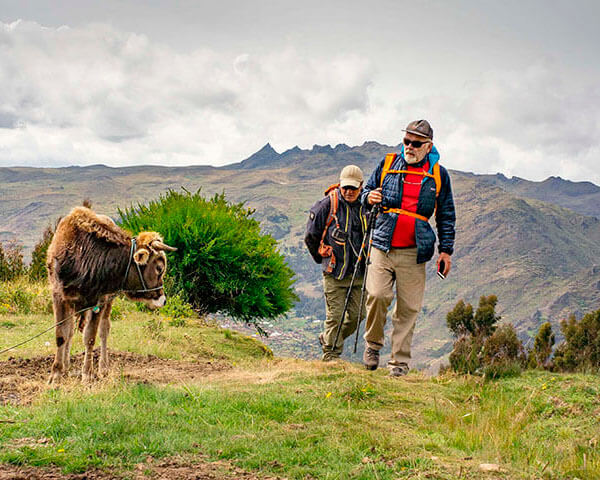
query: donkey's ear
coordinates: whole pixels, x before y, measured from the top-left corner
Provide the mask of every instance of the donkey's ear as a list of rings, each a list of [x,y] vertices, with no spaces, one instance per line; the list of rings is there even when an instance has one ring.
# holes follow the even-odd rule
[[[147,249],[143,248],[140,248],[134,253],[133,258],[135,262],[139,265],[146,265],[150,257],[150,253]]]

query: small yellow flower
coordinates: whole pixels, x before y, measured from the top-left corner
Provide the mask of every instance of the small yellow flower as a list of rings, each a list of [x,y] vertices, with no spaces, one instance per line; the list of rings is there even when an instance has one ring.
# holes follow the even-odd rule
[[[332,392],[329,392],[326,394],[326,398],[330,398],[332,396]]]
[[[63,448],[59,449],[56,451],[59,453],[64,453],[65,451],[65,449]]]

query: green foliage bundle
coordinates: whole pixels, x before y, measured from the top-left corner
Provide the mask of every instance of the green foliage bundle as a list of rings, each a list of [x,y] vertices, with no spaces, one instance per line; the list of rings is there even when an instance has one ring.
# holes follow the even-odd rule
[[[448,327],[457,339],[454,344],[454,348],[449,357],[450,365],[455,372],[464,374],[483,373],[490,378],[497,378],[519,374],[525,358],[523,346],[516,334],[514,327],[509,324],[497,328],[497,322],[502,318],[494,312],[498,300],[495,295],[480,297],[478,308],[474,313],[472,305],[460,300],[448,314],[446,318]]]
[[[528,356],[528,368],[550,368],[549,360],[552,352],[552,349],[555,343],[555,337],[550,322],[547,322],[541,325],[534,342],[534,345]]]
[[[591,371],[596,372],[600,371],[600,309],[587,314],[579,321],[572,314],[567,321],[561,321],[561,331],[566,339],[557,348],[554,357],[554,365],[556,369],[564,371]]]
[[[32,253],[32,259],[28,271],[29,277],[34,281],[44,279],[46,279],[48,274],[46,264],[46,259],[47,251],[52,239],[54,232],[53,227],[49,226],[44,230],[42,237],[38,243],[36,244]]]
[[[292,288],[293,272],[286,263],[283,255],[276,250],[276,242],[270,235],[261,235],[259,223],[251,217],[253,210],[244,207],[244,203],[232,204],[227,202],[224,194],[218,194],[209,199],[204,198],[199,191],[195,193],[170,191],[155,201],[119,212],[121,216],[123,226],[133,232],[152,230],[160,232],[168,244],[177,247],[178,251],[169,254],[170,263],[167,274],[173,278],[176,290],[185,295],[185,300],[202,313],[224,312],[239,320],[254,323],[261,318],[275,318],[290,310],[296,298]]]

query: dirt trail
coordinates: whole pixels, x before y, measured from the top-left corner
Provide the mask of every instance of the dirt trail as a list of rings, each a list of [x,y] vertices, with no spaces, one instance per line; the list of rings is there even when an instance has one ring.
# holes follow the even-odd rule
[[[264,476],[242,470],[225,461],[209,462],[201,460],[185,460],[181,458],[173,458],[154,463],[151,458],[147,463],[139,464],[133,472],[125,472],[117,474],[100,470],[93,470],[80,474],[65,475],[57,468],[19,467],[10,465],[0,464],[0,480],[118,480],[126,479],[145,480],[229,480],[237,479],[244,480],[285,480],[280,477]]]
[[[204,359],[193,362],[164,359],[151,355],[139,355],[134,353],[110,351],[109,355],[111,363],[110,377],[124,378],[136,382],[143,382],[161,384],[192,382],[198,381],[211,374],[232,368],[230,364],[224,361],[208,360]],[[29,403],[42,392],[48,389],[47,381],[54,356],[45,356],[30,358],[11,358],[0,362],[0,405],[8,404],[23,405]],[[79,376],[83,359],[83,352],[72,357],[70,375]],[[99,359],[96,351],[95,365]]]

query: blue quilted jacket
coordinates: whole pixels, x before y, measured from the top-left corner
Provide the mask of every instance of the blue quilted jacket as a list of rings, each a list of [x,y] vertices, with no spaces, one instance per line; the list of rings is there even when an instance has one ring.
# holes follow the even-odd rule
[[[439,252],[453,253],[455,234],[455,212],[450,177],[446,169],[440,165],[441,186],[436,209],[436,187],[434,179],[430,177],[424,177],[421,187],[416,213],[429,218],[435,213],[435,219],[439,243],[438,248]],[[417,250],[417,263],[424,263],[431,259],[434,253],[436,237],[430,223],[419,219],[415,219],[415,231]],[[391,242],[398,213],[379,213],[372,237],[373,246],[387,253],[391,247]],[[383,197],[382,206],[389,208],[401,208],[403,181],[403,174],[387,174],[382,187],[382,193]],[[380,162],[366,184],[360,200],[367,208],[371,208],[366,199],[370,191],[379,187],[385,157]],[[406,169],[407,165],[404,159],[404,146],[391,167],[394,170]],[[430,168],[439,161],[440,156],[434,145],[431,151],[422,163],[429,161]]]

